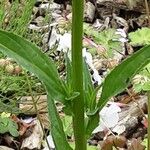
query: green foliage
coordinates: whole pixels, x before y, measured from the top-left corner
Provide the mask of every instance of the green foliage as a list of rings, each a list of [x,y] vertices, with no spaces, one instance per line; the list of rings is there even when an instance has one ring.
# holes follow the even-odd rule
[[[5,76],[7,75],[3,76],[2,76],[0,84],[0,91],[4,93],[3,94],[15,93],[19,92],[22,88],[23,85],[24,87],[25,82],[26,82],[24,77],[14,76]],[[1,75],[5,75],[2,73],[4,72],[0,72]]]
[[[56,108],[54,104],[54,100],[58,100],[62,102],[63,103],[65,103],[65,98],[68,98],[69,94],[68,92],[67,94],[67,88],[64,84],[62,80],[59,78],[57,70],[55,66],[51,60],[45,55],[36,46],[24,39],[16,35],[4,31],[0,31],[0,50],[5,54],[12,58],[12,57],[20,64],[25,68],[27,69],[38,76],[41,81],[45,84],[47,90],[48,98],[48,110],[51,122],[52,135],[53,135],[55,146],[56,144],[56,149],[61,150],[67,150],[71,149],[68,144],[66,140],[65,133],[64,134],[62,123],[57,112]],[[63,149],[62,147],[63,144]]]
[[[119,65],[114,69],[111,72],[106,78],[103,84],[101,97],[97,104],[96,101],[97,90],[94,90],[88,70],[86,65],[80,68],[82,71],[84,76],[83,81],[83,89],[78,82],[80,81],[79,78],[74,77],[76,80],[71,79],[73,72],[72,67],[78,71],[80,65],[83,60],[81,54],[81,59],[79,62],[78,59],[74,63],[76,64],[71,64],[67,67],[71,69],[66,72],[70,72],[66,83],[60,79],[56,68],[52,60],[42,53],[36,46],[24,39],[18,36],[8,32],[4,31],[0,31],[0,51],[1,51],[11,57],[12,57],[20,64],[25,68],[33,73],[38,76],[41,81],[45,84],[48,96],[48,109],[49,115],[51,122],[51,130],[55,145],[56,145],[56,149],[61,150],[71,150],[71,148],[66,140],[66,136],[64,132],[63,125],[61,121],[55,105],[54,101],[57,100],[61,102],[68,107],[73,108],[73,119],[76,115],[76,118],[73,123],[76,128],[76,133],[78,138],[79,136],[78,143],[78,149],[80,145],[79,139],[82,137],[81,133],[84,134],[84,128],[81,132],[81,121],[83,116],[81,116],[80,111],[85,112],[84,110],[89,110],[85,125],[86,131],[86,136],[89,137],[94,129],[98,125],[99,119],[99,112],[104,106],[112,96],[114,96],[125,89],[128,85],[134,75],[143,67],[149,63],[150,59],[150,52],[149,54],[150,45],[147,46],[138,51],[130,57],[125,60]],[[79,96],[82,94],[85,106],[83,105],[87,109],[79,109],[81,104],[80,105]],[[81,94],[77,89],[80,88]],[[77,77],[79,76],[76,71]],[[69,82],[73,83],[70,85]],[[80,132],[78,135],[77,132]],[[76,81],[76,85],[74,82]],[[73,84],[75,87],[73,88]],[[82,89],[84,92],[82,93]]]
[[[67,115],[66,114],[63,118],[62,116],[62,120],[61,118],[63,125],[64,129],[64,133],[65,132],[67,136],[72,137],[73,133],[73,130],[72,125],[73,127],[72,122],[72,117]]]
[[[150,28],[144,27],[140,29],[139,29],[134,32],[129,33],[129,39],[131,40],[130,44],[133,46],[141,46],[150,44]]]
[[[97,105],[97,108],[94,113],[93,111],[94,116],[90,117],[89,122],[87,125],[87,129],[86,129],[88,134],[90,133],[90,129],[92,133],[92,131],[95,127],[94,126],[94,122],[97,123],[98,121],[97,122],[98,115],[97,110],[99,110],[99,111],[103,108],[110,98],[118,94],[126,88],[129,84],[133,76],[138,72],[146,65],[150,62],[150,55],[149,51],[150,49],[150,45],[148,45],[135,53],[130,57],[125,60],[114,69],[108,74],[103,84],[102,93]],[[92,115],[92,112],[91,113]]]
[[[33,1],[26,1],[22,7],[21,6],[22,10],[19,11],[22,11],[21,16],[14,20],[13,21],[15,22],[13,22],[15,29],[15,31],[13,31],[19,35],[24,35],[26,33],[30,20],[31,20],[32,10],[34,6],[35,2],[35,0],[31,0]]]
[[[116,30],[111,28],[101,31],[100,32],[95,29],[89,25],[88,24],[84,24],[84,33],[88,35],[89,37],[93,37],[92,38],[96,44],[101,45],[106,49],[106,53],[105,51],[102,55],[107,58],[112,58],[114,55],[115,50],[120,51],[121,53],[122,49],[122,43],[117,40],[121,37],[121,36],[117,34],[115,34]],[[93,52],[91,53],[96,53],[92,51],[96,51],[96,50],[92,48],[93,49],[88,49]]]
[[[1,101],[0,102],[0,113],[4,111],[17,114],[21,112],[20,111],[18,107],[18,105],[20,102],[20,97],[22,96],[29,95],[29,88],[27,84],[26,78],[24,74],[20,76],[10,75],[1,70],[0,71],[1,78],[0,83],[0,97]],[[38,79],[35,77],[31,77],[30,75],[29,79],[32,87],[33,93],[35,95],[43,93],[45,93],[45,91],[44,87],[40,84],[37,83],[40,83]]]
[[[148,144],[148,139],[146,138],[145,138],[142,143],[146,148]]]
[[[63,81],[59,78],[56,67],[55,66],[51,60],[45,55],[34,45],[27,41],[20,38],[20,37],[13,34],[7,32],[1,31],[0,38],[1,43],[1,47],[0,50],[4,53],[8,55],[9,57],[13,57],[15,60],[25,68],[29,68],[27,69],[32,72],[38,76],[41,81],[43,81],[47,88],[48,86],[52,94],[51,95],[57,100],[61,100],[59,101],[64,102],[64,99],[67,98],[68,95],[66,87],[64,85]],[[6,41],[9,41],[9,43],[6,43]],[[11,46],[14,45],[14,47]]]
[[[94,146],[88,145],[87,145],[87,150],[97,150],[99,149]],[[69,143],[72,148],[75,148],[75,143],[71,142]]]
[[[19,132],[17,131],[18,127],[18,125],[8,117],[6,117],[2,115],[0,117],[0,133],[3,134],[9,132],[12,136],[16,137],[19,136]]]
[[[48,96],[48,110],[49,116],[51,123],[51,131],[54,141],[55,145],[57,150],[72,150],[68,143],[66,139],[66,136],[63,129],[63,126],[58,113],[56,107],[54,103],[54,99],[52,98],[50,93],[52,92],[48,89],[48,88],[47,86]]]
[[[6,8],[5,5],[5,0],[1,0],[0,5],[0,27],[2,27],[3,22],[5,18],[6,12],[8,12],[4,9]]]
[[[35,2],[35,0],[29,1],[30,0],[21,1],[21,2],[18,0],[11,2],[13,3],[8,3],[10,2],[4,0],[2,3],[1,7],[2,7],[0,14],[0,18],[3,18],[0,21],[1,28],[13,31],[18,34],[21,35],[25,35],[27,31],[29,22],[30,22],[32,13],[32,10],[34,6]]]
[[[14,113],[12,114],[17,114],[21,113],[18,107],[17,106],[19,102],[15,99],[12,100],[12,101],[9,99],[5,98],[5,100],[10,101],[6,103],[7,102],[3,101],[3,98],[1,98],[0,105],[0,113],[5,112]]]
[[[134,83],[133,82],[133,87],[136,92],[145,91],[146,91],[150,90],[150,64],[149,64],[141,70],[138,75],[140,75],[135,77],[138,78],[134,80],[138,80]],[[133,46],[141,46],[150,44],[150,29],[146,27],[144,27],[142,28],[137,30],[137,31],[129,33],[129,39],[131,40],[130,44]]]
[[[1,93],[0,95],[8,95],[8,98],[10,94],[10,96],[14,96],[12,95],[15,94],[15,96],[23,96],[27,94],[28,91],[29,93],[28,87],[26,82],[26,78],[24,74],[18,75],[14,75],[7,73],[4,69],[0,68],[1,79],[0,82],[0,93]],[[29,78],[29,79],[31,83],[33,92],[40,93],[44,92],[44,87],[43,89],[42,85],[40,85],[36,84],[41,82],[37,79],[37,78],[33,76],[31,77],[30,73],[29,76],[28,74]]]
[[[36,11],[34,12],[33,10],[36,0],[16,0],[9,2],[9,0],[1,0],[0,7],[0,28],[9,31],[11,31],[28,39],[29,39],[38,45],[41,45],[42,41],[42,37],[41,34],[43,34],[47,32],[47,30],[40,32],[42,31],[36,31],[32,30],[32,31],[28,28],[30,23],[36,16]],[[45,25],[49,24],[51,16],[50,10],[48,9],[45,14],[45,17],[42,18],[44,18],[43,23]],[[51,3],[50,1],[49,3]],[[43,1],[42,2],[43,4]]]
[[[136,92],[147,91],[149,91],[150,89],[150,63],[144,67],[138,74],[138,75],[135,76],[133,80],[133,87]]]
[[[59,77],[57,71],[52,61],[46,56],[35,46],[29,42],[18,36],[4,31],[0,31],[0,50],[6,54],[12,57],[23,66],[38,76],[41,81],[45,84],[47,90],[48,96],[48,109],[51,122],[51,126],[53,138],[57,149],[62,149],[62,145],[64,145],[64,150],[71,149],[67,143],[63,129],[62,123],[55,107],[54,100],[58,100],[64,104],[64,105],[70,101],[71,102],[77,95],[74,98],[74,94],[67,91],[68,87],[68,82],[66,85]],[[150,47],[149,45],[140,50],[124,61],[113,70],[106,78],[103,85],[101,97],[98,103],[96,105],[96,91],[93,89],[89,75],[88,69],[87,69],[85,64],[84,66],[84,85],[85,95],[87,105],[86,106],[90,111],[88,114],[86,125],[86,133],[88,138],[91,133],[95,128],[99,122],[99,118],[98,111],[102,109],[109,99],[113,96],[117,94],[126,88],[130,81],[133,76],[143,67],[150,61],[150,55],[149,51]],[[67,81],[69,82],[72,80],[70,79]],[[113,85],[114,86],[110,86],[110,84]],[[71,99],[68,97],[72,97]],[[78,109],[77,107],[78,111],[81,111]],[[77,125],[80,126],[80,124]],[[5,41],[10,41],[8,42]],[[92,95],[93,92],[93,97]]]
[[[142,68],[149,63],[150,59],[150,55],[149,51],[150,49],[150,45],[147,46],[143,48],[139,51],[135,53],[130,57],[124,61],[113,70],[111,72],[106,78],[104,82],[104,83],[100,100],[97,106],[102,108],[104,106],[103,103],[108,100],[108,99],[114,95],[118,94],[126,88],[130,82],[133,76]],[[114,86],[109,86],[109,85],[113,85]]]
[[[13,60],[9,61],[8,57],[7,59],[3,54],[0,54],[0,60],[5,60],[5,62],[9,63],[6,65],[4,62],[0,64],[0,74],[1,78],[0,83],[0,100],[1,98],[0,105],[0,113],[5,111],[8,112],[17,114],[20,113],[18,106],[18,105],[20,102],[20,97],[22,96],[29,95],[29,88],[26,79],[26,75],[24,74],[24,70],[21,69],[20,73],[18,74],[12,73],[8,73],[6,69],[6,67],[11,64],[14,68],[15,69],[16,64]],[[40,81],[34,76],[28,73],[28,75],[27,75],[31,84],[31,85],[33,92],[34,95],[37,94],[45,93],[45,90]],[[6,66],[4,66],[2,65],[5,64]]]

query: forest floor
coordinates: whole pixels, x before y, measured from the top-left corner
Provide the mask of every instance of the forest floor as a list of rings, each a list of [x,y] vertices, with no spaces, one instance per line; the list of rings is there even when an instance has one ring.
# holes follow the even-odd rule
[[[83,53],[90,70],[92,82],[95,88],[101,84],[109,72],[121,62],[128,57],[141,48],[150,43],[150,27],[149,8],[150,3],[146,4],[144,0],[138,1],[120,0],[122,1],[108,0],[90,0],[85,2],[84,19]],[[50,123],[48,119],[47,106],[47,97],[45,89],[41,82],[33,74],[28,72],[16,63],[13,59],[9,58],[1,53],[0,56],[0,96],[1,100],[0,105],[0,150],[11,150],[26,149],[30,150],[35,149],[46,150],[48,149],[45,138],[46,136],[52,150],[55,148],[49,129]],[[33,2],[22,1],[18,2],[6,0],[0,1],[0,18],[2,18],[0,22],[0,28],[11,31],[24,37],[39,46],[44,53],[54,60],[61,78],[65,79],[65,52],[71,49],[71,23],[72,15],[71,11],[72,7],[70,2],[66,0],[56,0],[51,4],[48,0]],[[101,112],[102,118],[101,122],[98,127],[94,130],[90,139],[88,139],[89,150],[147,150],[147,128],[148,124],[147,119],[147,93],[150,89],[150,63],[135,76],[126,90],[112,98]],[[70,143],[74,142],[73,132],[71,118],[72,117],[64,115],[62,103],[56,102],[57,109],[60,114],[66,134]],[[35,104],[38,110],[35,109]],[[70,56],[68,51],[68,58]],[[28,80],[30,84],[26,81]]]

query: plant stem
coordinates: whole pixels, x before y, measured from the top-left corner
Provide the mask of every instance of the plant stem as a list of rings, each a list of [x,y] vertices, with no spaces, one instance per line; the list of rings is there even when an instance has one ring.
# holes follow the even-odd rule
[[[148,129],[147,127],[148,133],[148,144],[147,149],[149,150],[150,148],[150,91],[147,92],[148,98]]]
[[[78,92],[81,94],[73,100],[73,124],[75,140],[75,150],[86,150],[86,140],[85,136],[84,117],[84,104],[83,85],[83,71],[82,52],[82,46],[83,28],[83,13],[84,1],[82,0],[74,0],[72,1],[73,5],[72,4],[73,8],[72,24],[72,66],[73,76],[72,74],[73,82],[73,88],[74,92]]]
[[[38,119],[43,133],[47,144],[48,149],[51,149],[48,141],[47,138],[43,125],[41,120],[37,105],[37,99],[36,101],[33,95],[31,84],[28,77],[27,72],[25,72],[25,75],[27,83],[29,90],[29,92],[32,98],[33,106],[37,115],[37,119]]]
[[[50,145],[49,145],[45,131],[43,126],[42,121],[40,117],[40,116],[37,105],[37,101],[35,99],[33,95],[31,84],[29,80],[29,78],[27,74],[27,72],[25,72],[25,75],[27,83],[29,90],[30,95],[31,95],[33,106],[37,115],[37,119],[38,119],[43,133],[45,138],[45,139],[48,149],[50,149]]]
[[[148,15],[150,15],[148,2],[149,1],[145,0],[146,14],[147,12],[148,21],[149,27],[150,25],[150,16]]]

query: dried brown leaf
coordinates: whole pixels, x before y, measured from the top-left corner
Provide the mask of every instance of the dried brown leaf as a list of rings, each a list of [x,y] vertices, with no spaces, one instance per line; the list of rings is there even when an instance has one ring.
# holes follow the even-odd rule
[[[145,145],[144,147],[141,143],[140,137],[139,139],[134,139],[136,138],[132,139],[131,144],[131,146],[127,149],[130,150],[145,150]]]

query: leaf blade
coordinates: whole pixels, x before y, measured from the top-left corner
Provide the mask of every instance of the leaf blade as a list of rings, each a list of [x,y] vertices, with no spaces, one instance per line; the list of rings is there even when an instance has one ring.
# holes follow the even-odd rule
[[[56,145],[56,149],[61,150],[72,150],[69,145],[66,139],[65,134],[63,130],[62,123],[60,119],[54,103],[54,100],[60,100],[60,98],[62,102],[65,102],[65,98],[67,97],[67,93],[65,87],[60,79],[58,75],[57,70],[54,66],[53,62],[45,55],[35,46],[26,40],[18,36],[8,32],[0,30],[0,51],[4,52],[4,53],[13,58],[18,62],[24,67],[39,77],[39,78],[45,85],[47,90],[48,96],[48,108],[49,116],[52,122],[52,127],[51,125],[52,130],[52,134],[54,138],[54,141]]]
[[[63,84],[58,75],[57,70],[54,65],[52,61],[45,55],[33,44],[32,44],[26,40],[14,34],[4,31],[0,30],[0,51],[1,51],[7,55],[14,58],[20,64],[25,68],[26,68],[30,71],[38,76],[41,81],[43,81],[46,86],[48,86],[51,91],[52,94],[51,94],[55,99],[63,101],[67,95],[66,90]]]
[[[49,115],[51,122],[51,128],[52,136],[54,140],[55,145],[57,150],[72,150],[72,149],[69,145],[66,139],[65,134],[63,130],[63,126],[58,114],[58,113],[55,106],[54,101],[51,96],[51,95],[48,94],[48,102],[49,108],[48,106]]]
[[[146,46],[134,54],[130,57],[125,60],[113,70],[111,72],[106,78],[103,85],[102,93],[97,105],[97,109],[93,112],[93,114],[89,116],[86,127],[86,133],[88,137],[96,127],[97,125],[98,127],[98,113],[105,105],[108,101],[110,97],[114,96],[123,90],[127,87],[132,77],[141,69],[147,64],[150,62],[150,45],[148,45]],[[121,75],[119,74],[121,71],[122,73]],[[124,75],[123,73],[127,72]]]
[[[105,104],[106,104],[110,97],[114,96],[124,90],[128,85],[132,77],[144,66],[150,61],[150,45],[146,46],[138,51],[130,57],[125,60],[119,65],[114,69],[111,72],[106,78],[103,85],[102,91],[101,98],[100,97],[97,107],[98,105],[98,107],[100,111]]]

